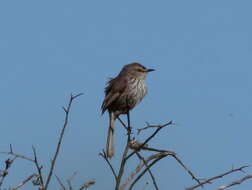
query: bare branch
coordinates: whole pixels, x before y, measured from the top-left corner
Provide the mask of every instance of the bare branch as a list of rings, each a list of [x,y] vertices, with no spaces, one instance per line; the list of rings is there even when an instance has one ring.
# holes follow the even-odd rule
[[[138,135],[144,130],[151,128],[158,128],[161,126],[159,125],[150,125],[147,121],[146,123],[146,127],[141,128],[137,129],[137,135]],[[172,123],[172,125],[175,125],[175,123]]]
[[[163,149],[159,149],[148,147],[144,147],[141,149],[145,150],[157,152],[162,152],[166,153],[170,155],[175,155],[177,154],[173,151]]]
[[[6,177],[9,173],[9,169],[14,161],[17,157],[12,158],[14,159],[7,158],[9,159],[5,160],[5,169],[2,171],[0,171],[0,187],[1,187]]]
[[[123,175],[124,171],[124,169],[126,162],[127,159],[126,159],[129,148],[129,143],[127,140],[127,143],[124,149],[124,154],[123,152],[122,160],[120,166],[119,172],[117,177],[116,180],[117,178],[116,183],[116,188],[114,189],[118,190],[120,186],[121,179]]]
[[[12,188],[10,189],[12,190],[16,190],[24,185],[33,178],[37,176],[39,176],[35,173],[29,176],[19,184]]]
[[[34,162],[34,160],[26,156],[12,152],[12,150],[9,152],[4,151],[0,152],[0,154],[2,154],[11,155],[17,158],[19,158],[29,161]]]
[[[63,190],[66,190],[66,188],[62,181],[61,180],[56,174],[55,176],[57,180],[57,181]]]
[[[76,95],[71,94],[71,95],[67,108],[64,109],[65,113],[65,119],[60,135],[56,149],[53,159],[51,163],[51,168],[50,166],[49,174],[46,181],[45,186],[45,188],[43,189],[47,190],[48,188],[49,183],[50,183],[54,168],[55,168],[56,160],[57,158],[61,147],[62,141],[66,127],[67,127],[69,118],[69,112],[71,108],[72,104],[72,103],[75,99],[76,98],[84,94],[82,93],[80,93]]]
[[[199,183],[201,184],[197,184],[190,187],[186,188],[186,190],[193,190],[203,185],[211,182],[219,178],[221,178],[232,173],[239,171],[243,171],[243,169],[249,167],[247,166],[241,166],[243,167],[236,168],[232,168],[232,169],[228,171],[213,177],[208,178],[201,182]]]
[[[77,174],[77,172],[75,172],[71,175],[73,176],[71,176],[66,180],[69,188],[69,190],[73,190],[72,183],[72,182],[74,178]]]
[[[62,108],[66,114],[68,112],[66,108],[63,106]]]
[[[141,159],[139,163],[137,166],[131,173],[127,179],[125,181],[120,187],[120,190],[126,189],[125,188],[126,186],[130,184],[131,184],[135,177],[141,170],[145,165],[143,161]],[[150,156],[146,159],[145,158],[145,163],[148,164],[148,162],[151,162],[149,161],[157,159],[164,155],[166,154],[164,153],[156,153],[158,154],[154,154]]]
[[[166,157],[168,154],[162,153],[157,153],[159,154],[157,159],[155,159],[152,163],[151,161],[150,165],[147,165],[149,166],[145,168],[147,169],[143,169],[145,170],[141,172],[138,176],[133,182],[129,188],[129,190],[132,190],[133,187],[144,174],[156,163],[160,160]]]
[[[79,93],[75,95],[72,95],[71,93],[71,99],[73,100],[80,96],[81,96],[85,93]]]
[[[203,186],[203,184],[201,184],[200,180],[195,176],[191,170],[187,167],[186,166],[176,155],[172,155],[177,161],[189,174],[190,176],[191,174],[192,179],[196,181],[197,181],[200,186]]]
[[[140,149],[146,145],[159,131],[165,127],[173,124],[172,120],[171,122],[170,120],[169,122],[163,125],[158,125],[156,130],[155,130],[153,134],[148,137],[141,146]],[[128,159],[138,151],[139,150],[134,150],[133,152],[129,154],[126,158],[126,160]]]
[[[71,176],[66,180],[70,181],[74,181],[73,180],[77,174],[77,171],[76,171],[71,175],[73,176]]]
[[[44,181],[41,170],[43,167],[42,165],[41,167],[37,159],[37,157],[36,150],[34,146],[32,146],[34,157],[34,162],[36,166],[39,176],[39,178],[42,189],[44,189]]]
[[[104,150],[103,151],[103,152],[98,155],[102,156],[109,166],[115,179],[116,182],[117,180],[117,175],[112,165],[108,159]]]
[[[144,157],[141,156],[139,152],[136,152],[137,155],[140,160],[142,160],[145,166],[148,170],[149,173],[152,179],[153,184],[156,190],[158,190],[159,189],[156,182],[154,175],[153,176],[152,172],[149,167],[144,158]]]
[[[71,180],[67,180],[67,182],[69,190],[73,190],[72,184]]]
[[[119,116],[117,118],[121,124],[124,128],[124,129],[128,130],[128,129],[127,125],[123,122]]]
[[[248,174],[250,175],[247,175],[238,180],[232,182],[228,184],[218,187],[217,190],[223,190],[235,185],[238,185],[251,178],[252,178],[252,174]]]
[[[95,184],[97,182],[93,179],[86,181],[80,188],[79,190],[83,190],[89,188],[90,186]]]
[[[120,187],[121,180],[124,173],[124,169],[126,164],[128,151],[129,151],[129,147],[131,139],[131,132],[130,117],[130,113],[128,110],[127,114],[127,118],[128,124],[126,131],[127,129],[127,139],[126,146],[125,146],[121,161],[120,167],[117,178],[116,179],[116,185],[115,189],[118,190]],[[122,121],[123,126],[125,126],[125,125]]]
[[[10,152],[12,153],[13,152],[12,145],[11,143],[10,145]]]
[[[144,150],[152,151],[157,152],[163,152],[171,155],[175,155],[177,154],[173,151],[163,149],[159,149],[148,147],[148,146],[146,143],[143,147],[143,143],[140,142],[134,139],[130,141],[129,147],[133,150],[135,150],[140,151],[141,149]]]

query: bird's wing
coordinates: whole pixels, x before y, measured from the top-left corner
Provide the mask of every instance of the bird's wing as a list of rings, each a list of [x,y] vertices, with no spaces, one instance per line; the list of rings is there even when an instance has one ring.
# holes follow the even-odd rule
[[[108,81],[107,86],[105,89],[105,98],[103,102],[101,107],[102,111],[102,115],[110,105],[123,93],[126,88],[127,84],[127,81],[122,78],[117,78],[117,77]]]

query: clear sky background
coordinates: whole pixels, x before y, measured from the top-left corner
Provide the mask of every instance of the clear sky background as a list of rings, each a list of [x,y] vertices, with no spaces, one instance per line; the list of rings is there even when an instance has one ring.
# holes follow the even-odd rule
[[[124,64],[138,61],[147,67],[157,69],[148,76],[149,93],[143,101],[131,114],[133,127],[143,127],[147,121],[153,124],[161,124],[173,119],[177,126],[166,129],[153,140],[150,146],[174,150],[195,173],[202,178],[212,176],[242,165],[252,165],[251,139],[252,107],[251,99],[252,95],[252,36],[251,13],[252,1],[218,0],[204,1],[200,0],[156,1],[131,0],[125,1],[107,0],[45,1],[24,0],[20,1],[0,1],[0,8],[0,117],[0,151],[7,151],[10,143],[16,152],[32,156],[32,144],[36,147],[40,161],[44,166],[43,172],[47,172],[57,141],[64,117],[61,107],[67,103],[70,93],[85,93],[73,104],[69,127],[66,132],[62,149],[55,172],[65,180],[76,170],[78,173],[73,183],[77,186],[87,179],[94,178],[97,182],[93,189],[111,189],[113,177],[104,161],[98,154],[105,146],[108,119],[108,115],[101,116],[100,108],[104,95],[103,91],[107,78],[115,76]],[[183,189],[195,183],[191,178],[173,159],[169,158],[161,161],[153,170],[161,189]],[[20,160],[11,167],[10,175],[5,182],[5,187],[16,184],[35,170],[30,163]],[[118,123],[116,131],[117,154],[112,163],[117,163],[125,134]],[[237,173],[205,187],[205,189],[212,189],[242,177],[244,173]],[[233,188],[237,190],[252,189],[252,180]],[[145,181],[151,181],[148,175],[140,184],[139,189]],[[5,158],[2,154],[0,160],[3,168]],[[58,187],[58,183],[51,183],[51,189]],[[35,189],[28,185],[23,189]],[[149,185],[148,190],[154,189]],[[247,172],[252,173],[250,167]]]

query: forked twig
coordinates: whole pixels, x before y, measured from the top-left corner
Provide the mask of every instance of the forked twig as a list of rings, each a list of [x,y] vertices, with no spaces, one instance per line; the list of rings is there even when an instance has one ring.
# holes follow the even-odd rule
[[[247,166],[241,166],[243,167],[236,168],[232,168],[232,169],[228,171],[223,173],[216,176],[211,177],[206,179],[198,184],[194,185],[190,187],[186,188],[186,190],[193,190],[205,184],[212,182],[212,181],[230,174],[238,171],[243,171],[243,169],[249,167]]]
[[[167,126],[174,124],[171,120],[167,123],[162,125],[151,125],[147,124],[148,126],[144,128],[140,129],[140,131],[143,130],[150,128],[156,128],[156,130],[142,143],[141,143],[134,139],[131,139],[129,130],[130,126],[129,116],[128,119],[128,126],[125,125],[123,121],[119,119],[119,120],[124,127],[128,132],[127,134],[128,136],[126,146],[125,146],[122,158],[118,175],[116,175],[116,173],[111,164],[109,160],[106,159],[106,157],[105,153],[101,154],[100,154],[106,161],[110,167],[116,181],[116,185],[115,190],[123,190],[130,184],[129,190],[131,190],[133,187],[142,176],[148,171],[150,175],[156,190],[158,190],[158,187],[154,176],[150,169],[153,165],[163,158],[169,155],[174,157],[176,160],[189,174],[195,180],[200,184],[199,178],[195,177],[195,176],[191,170],[187,168],[185,164],[177,157],[175,152],[167,150],[148,147],[147,143],[153,138],[157,135],[160,130]],[[132,156],[134,155],[135,153],[141,161],[137,166],[136,168],[125,181],[125,183],[121,184],[121,180],[122,176],[124,173],[124,168],[128,159]],[[156,154],[154,154],[150,156],[146,159],[142,157],[139,153],[140,150],[159,152]],[[136,176],[141,170],[144,166],[146,167],[136,178]],[[132,149],[132,152],[128,154],[129,149]],[[153,160],[150,164],[147,163]]]
[[[146,145],[159,131],[165,127],[173,124],[172,120],[171,122],[170,120],[169,122],[163,125],[161,125],[157,126],[157,129],[152,133],[153,134],[149,136],[144,142],[144,144],[143,142],[140,148],[140,149]],[[127,160],[139,150],[135,150],[127,156],[126,159]]]
[[[12,164],[17,157],[15,157],[12,159],[9,158],[5,160],[5,169],[1,171],[0,172],[0,187],[1,187],[6,177],[9,173],[9,170]]]
[[[121,190],[125,189],[127,185],[132,184],[132,182],[137,174],[140,172],[145,165],[146,162],[147,165],[150,161],[160,158],[163,155],[165,155],[165,153],[156,153],[158,154],[154,154],[146,158],[145,160],[145,164],[143,161],[144,160],[140,160],[139,164],[136,167],[131,173],[127,179],[125,181],[120,187],[120,190]]]
[[[159,125],[152,125],[148,123],[150,122],[146,122],[146,127],[141,128],[137,129],[137,135],[138,135],[144,130],[152,128],[158,128],[161,126]],[[175,123],[171,123],[174,125],[175,125]]]
[[[13,150],[13,148],[11,144],[10,145],[10,151],[8,152],[4,151],[0,152],[0,154],[4,154],[13,156],[17,158],[23,159],[29,161],[34,162],[34,159],[28,157],[20,154],[15,153]]]
[[[34,157],[34,162],[38,172],[39,176],[40,183],[42,190],[44,187],[44,179],[43,178],[41,168],[42,170],[42,166],[40,166],[40,165],[37,158],[36,150],[34,146],[32,146]]]
[[[136,154],[140,160],[142,160],[146,168],[147,168],[152,180],[154,186],[156,190],[158,190],[159,189],[154,176],[152,173],[152,172],[149,167],[147,163],[144,158],[144,157],[141,156],[139,152],[136,152]]]
[[[33,178],[39,176],[35,173],[29,176],[19,184],[12,188],[9,189],[11,190],[16,190],[23,186],[24,185]]]
[[[50,183],[53,172],[56,162],[56,160],[58,156],[62,142],[62,141],[66,127],[67,127],[69,118],[69,114],[72,104],[73,101],[78,97],[84,94],[82,93],[80,93],[76,95],[71,94],[71,96],[67,108],[63,107],[63,109],[65,113],[65,120],[60,134],[58,142],[54,156],[52,160],[51,165],[47,179],[45,184],[45,188],[43,189],[47,190],[48,188],[49,183]]]
[[[148,170],[149,169],[156,163],[167,156],[169,154],[162,153],[158,153],[160,154],[158,158],[157,158],[148,165],[149,166],[145,168],[137,177],[130,186],[129,189],[129,190],[133,190],[132,189],[134,186],[138,181]]]

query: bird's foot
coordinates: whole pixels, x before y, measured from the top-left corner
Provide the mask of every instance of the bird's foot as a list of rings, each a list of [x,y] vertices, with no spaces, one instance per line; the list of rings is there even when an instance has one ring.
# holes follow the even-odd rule
[[[129,126],[128,125],[127,130],[128,134],[127,132],[128,135],[133,133],[132,132],[133,127]]]

